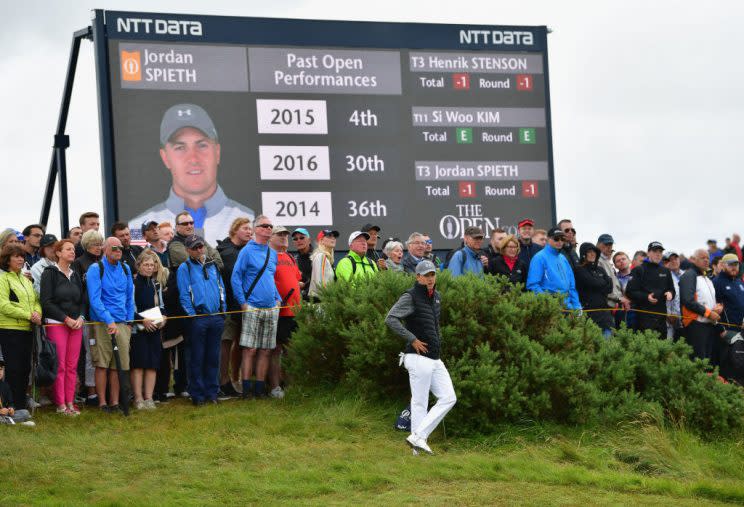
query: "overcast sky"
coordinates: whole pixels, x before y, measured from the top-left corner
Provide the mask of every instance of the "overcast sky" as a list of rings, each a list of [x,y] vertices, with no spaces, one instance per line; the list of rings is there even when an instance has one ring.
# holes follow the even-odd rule
[[[744,3],[718,2],[705,9],[700,2],[643,1],[605,2],[390,1],[360,2],[283,1],[259,2],[128,1],[14,2],[5,6],[0,39],[0,92],[5,108],[0,132],[5,163],[0,226],[19,228],[38,220],[51,154],[72,32],[89,25],[91,8],[119,10],[225,15],[410,22],[547,25],[554,31],[548,38],[557,206],[559,218],[572,217],[580,241],[594,241],[601,232],[613,233],[617,249],[634,250],[660,239],[667,248],[689,253],[710,238],[722,239],[741,228],[744,203],[741,190],[742,140],[740,125],[744,110],[741,90],[744,74],[740,53],[744,43]],[[67,132],[72,144],[68,152],[71,221],[83,211],[102,209],[96,98],[92,43],[83,42]],[[58,233],[58,205],[55,201],[49,226]]]

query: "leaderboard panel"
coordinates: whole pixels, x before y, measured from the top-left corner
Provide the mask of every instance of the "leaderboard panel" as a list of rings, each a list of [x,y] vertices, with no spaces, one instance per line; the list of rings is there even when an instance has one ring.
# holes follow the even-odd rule
[[[517,221],[527,215],[546,226],[555,220],[544,27],[489,27],[196,17],[173,17],[186,32],[162,34],[125,20],[145,19],[146,14],[107,13],[115,175],[120,219],[129,220],[134,229],[151,215],[166,215],[176,202],[198,214],[208,237],[227,236],[228,215],[247,210],[263,213],[285,226],[331,227],[348,232],[369,221],[381,225],[384,235],[403,236],[414,230],[429,233],[441,248],[457,246],[467,225],[515,230]],[[171,129],[187,124],[213,140],[201,149],[197,139],[174,140]],[[193,34],[192,20],[201,24],[201,35]],[[506,33],[522,35],[509,40]]]

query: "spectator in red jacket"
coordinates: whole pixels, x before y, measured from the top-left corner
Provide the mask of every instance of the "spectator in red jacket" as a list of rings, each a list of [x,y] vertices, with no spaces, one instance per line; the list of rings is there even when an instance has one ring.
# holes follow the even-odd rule
[[[287,253],[289,238],[289,232],[284,226],[275,226],[270,241],[270,247],[277,251],[277,265],[274,278],[276,286],[282,301],[277,328],[276,345],[272,352],[269,374],[270,388],[270,396],[274,398],[284,398],[284,392],[281,386],[281,356],[284,348],[288,345],[291,336],[297,326],[294,317],[294,306],[301,304],[302,275],[293,256]]]

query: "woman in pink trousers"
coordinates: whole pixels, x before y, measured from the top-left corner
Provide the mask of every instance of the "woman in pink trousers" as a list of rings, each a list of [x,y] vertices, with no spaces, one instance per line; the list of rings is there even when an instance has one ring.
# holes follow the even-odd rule
[[[56,259],[55,264],[47,267],[42,274],[40,296],[43,314],[46,326],[46,334],[50,341],[55,344],[58,361],[58,372],[53,387],[53,397],[59,414],[74,416],[80,413],[74,402],[74,397],[77,379],[77,365],[81,348],[84,307],[84,294],[82,281],[77,273],[72,270],[71,266],[75,259],[75,246],[71,239],[64,239],[55,243],[54,252]]]

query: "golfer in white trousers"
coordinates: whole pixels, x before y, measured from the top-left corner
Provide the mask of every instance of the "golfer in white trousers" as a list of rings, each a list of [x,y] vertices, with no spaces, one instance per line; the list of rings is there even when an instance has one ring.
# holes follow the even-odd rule
[[[441,336],[439,322],[441,310],[441,296],[435,289],[436,279],[436,267],[432,262],[425,260],[418,264],[415,271],[417,283],[403,294],[387,314],[386,323],[394,332],[407,340],[407,346],[401,362],[408,369],[411,394],[411,433],[406,440],[413,449],[433,453],[427,442],[428,437],[456,403],[456,396],[450,376],[440,357]],[[430,391],[437,399],[436,404],[427,412]]]

